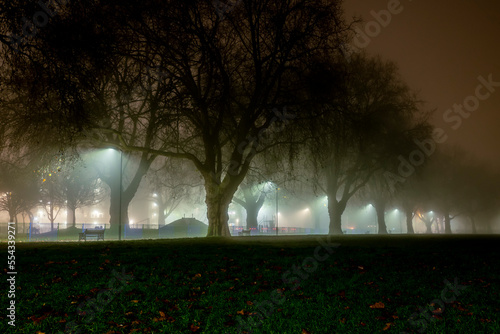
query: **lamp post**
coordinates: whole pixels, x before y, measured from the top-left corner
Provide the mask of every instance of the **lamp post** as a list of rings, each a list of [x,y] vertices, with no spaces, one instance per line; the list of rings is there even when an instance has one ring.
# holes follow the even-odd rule
[[[278,236],[278,215],[279,217],[278,208],[278,197],[279,199],[278,195],[279,189],[280,188],[276,187],[276,215],[275,213],[276,217],[276,236]]]
[[[400,234],[403,234],[402,227],[402,214],[399,214],[400,230]],[[399,211],[397,212],[399,213]]]
[[[118,216],[119,222],[119,227],[118,240],[121,241],[121,237],[122,217],[122,156],[123,154],[121,150],[119,150],[120,154],[120,162],[119,181],[119,212]]]
[[[121,237],[122,217],[122,168],[123,170],[122,161],[122,157],[123,153],[122,150],[114,146],[109,149],[113,151],[118,151],[120,155],[120,160],[119,169],[120,167],[119,174],[119,193],[118,214],[118,228],[119,226],[118,233],[118,240],[121,241]]]

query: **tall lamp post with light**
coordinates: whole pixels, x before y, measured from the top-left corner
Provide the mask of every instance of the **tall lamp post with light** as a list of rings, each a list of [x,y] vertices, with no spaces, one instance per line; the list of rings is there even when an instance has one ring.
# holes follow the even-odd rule
[[[119,149],[120,155],[120,162],[119,181],[119,212],[118,216],[119,222],[119,227],[118,240],[121,241],[122,218],[122,172],[123,174],[122,165],[122,160],[123,152],[120,150]]]
[[[276,236],[278,236],[278,219],[279,215],[278,208],[278,202],[279,196],[278,198],[279,189],[277,185],[276,187],[276,211],[275,215],[276,219]]]
[[[115,151],[119,152],[120,156],[120,160],[119,169],[120,167],[119,174],[119,194],[118,213],[118,240],[121,241],[122,218],[122,182],[123,164],[122,160],[123,153],[121,149],[114,147],[113,147],[109,149]]]
[[[403,234],[402,225],[403,225],[403,221],[405,217],[404,211],[399,211],[398,209],[399,214],[400,226],[400,233]]]

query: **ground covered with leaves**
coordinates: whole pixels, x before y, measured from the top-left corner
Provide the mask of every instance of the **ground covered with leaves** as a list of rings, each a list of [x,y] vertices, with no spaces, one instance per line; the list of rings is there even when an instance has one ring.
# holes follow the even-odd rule
[[[348,236],[332,237],[307,236],[303,237],[234,237],[229,240],[217,238],[108,242],[16,243],[16,327],[9,326],[6,309],[10,300],[5,293],[1,293],[0,333],[17,333],[309,333],[499,333],[500,238],[483,236],[414,236]],[[7,244],[2,242],[3,253],[7,255]]]

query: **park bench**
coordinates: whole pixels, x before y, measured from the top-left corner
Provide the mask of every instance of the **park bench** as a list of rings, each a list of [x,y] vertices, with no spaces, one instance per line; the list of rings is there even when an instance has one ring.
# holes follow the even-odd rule
[[[87,237],[96,237],[98,242],[98,240],[103,240],[104,242],[104,235],[105,229],[85,229],[84,232],[80,232],[79,235],[79,241],[83,240],[87,241]]]

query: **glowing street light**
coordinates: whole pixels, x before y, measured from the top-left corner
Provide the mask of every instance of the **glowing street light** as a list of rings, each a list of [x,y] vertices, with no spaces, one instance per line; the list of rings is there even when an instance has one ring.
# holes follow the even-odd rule
[[[119,202],[118,217],[119,223],[118,236],[118,240],[121,241],[121,237],[122,219],[122,174],[123,164],[122,160],[123,152],[118,148],[113,148],[115,147],[108,149],[114,151],[118,151],[120,154],[120,161],[119,182]]]
[[[278,208],[278,202],[279,196],[278,198],[279,189],[276,185],[276,209],[275,207],[276,211],[276,237],[278,234],[278,224],[279,218],[278,220],[279,215]]]

